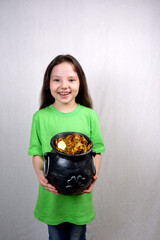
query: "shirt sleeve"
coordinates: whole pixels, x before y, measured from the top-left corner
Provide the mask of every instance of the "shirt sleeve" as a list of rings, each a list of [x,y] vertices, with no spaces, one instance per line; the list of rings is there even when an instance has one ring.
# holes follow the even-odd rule
[[[94,112],[94,114],[91,119],[91,139],[93,143],[93,150],[97,152],[95,153],[100,153],[105,152],[105,146],[103,141],[101,132],[100,127],[99,120],[98,116],[96,112]]]
[[[43,156],[42,147],[41,141],[40,138],[40,132],[39,119],[36,113],[33,116],[32,122],[31,133],[30,140],[30,144],[28,152],[28,155],[35,156],[33,155],[38,155]]]

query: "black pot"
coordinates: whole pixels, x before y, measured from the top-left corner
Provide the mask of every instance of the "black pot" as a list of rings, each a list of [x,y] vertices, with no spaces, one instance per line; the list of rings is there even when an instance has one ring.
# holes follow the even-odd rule
[[[96,154],[96,152],[92,150],[93,146],[93,144],[91,140],[85,135],[81,133],[73,132],[65,132],[55,135],[51,140],[51,145],[53,149],[51,152],[48,152],[44,154],[44,172],[45,176],[48,180],[48,182],[56,188],[60,194],[69,195],[80,194],[81,192],[89,187],[93,180],[93,176],[97,173],[96,172],[94,161],[94,157]],[[55,140],[60,138],[64,138],[69,135],[75,133],[79,135],[84,135],[84,136],[88,142],[92,144],[92,146],[89,151],[85,153],[72,155],[63,153],[57,150],[55,146]]]

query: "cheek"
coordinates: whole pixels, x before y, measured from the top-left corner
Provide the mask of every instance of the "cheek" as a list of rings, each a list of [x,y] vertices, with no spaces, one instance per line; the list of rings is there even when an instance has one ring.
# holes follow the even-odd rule
[[[77,95],[79,91],[79,87],[77,86],[73,89],[73,90]]]
[[[80,86],[79,82],[75,87],[75,91],[79,92]]]
[[[49,87],[50,87],[51,92],[52,91],[55,91],[57,88],[55,84],[51,82]]]

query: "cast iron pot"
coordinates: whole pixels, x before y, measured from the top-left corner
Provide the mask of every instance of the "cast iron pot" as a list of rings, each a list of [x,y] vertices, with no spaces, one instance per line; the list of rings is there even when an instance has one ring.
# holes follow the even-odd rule
[[[44,172],[45,176],[48,180],[48,182],[56,188],[60,194],[69,195],[71,195],[80,194],[81,192],[89,187],[93,180],[93,176],[97,173],[96,172],[94,161],[94,157],[96,154],[96,152],[92,150],[93,146],[93,144],[91,140],[85,135],[81,133],[75,132],[63,132],[56,135],[52,138],[50,143],[52,147],[53,148],[51,152],[48,152],[44,154]],[[92,144],[92,146],[89,151],[85,153],[72,155],[63,153],[57,150],[55,146],[55,140],[60,138],[64,138],[68,135],[73,134],[75,133],[79,135],[84,135],[84,136],[88,142]]]

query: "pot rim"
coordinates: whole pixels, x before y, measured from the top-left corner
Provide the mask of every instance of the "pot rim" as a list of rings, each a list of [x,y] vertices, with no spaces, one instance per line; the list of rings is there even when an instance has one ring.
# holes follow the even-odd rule
[[[64,155],[62,156],[77,157],[79,156],[80,157],[85,155],[91,152],[93,148],[93,142],[91,140],[88,136],[82,133],[78,132],[74,132],[68,131],[70,132],[61,132],[52,137],[50,141],[50,144],[54,151],[58,153]],[[87,152],[78,154],[67,154],[57,150],[58,149],[56,149],[54,144],[56,139],[58,138],[65,137],[69,135],[73,135],[71,134],[83,135],[90,144],[91,142],[92,146],[91,147]]]

